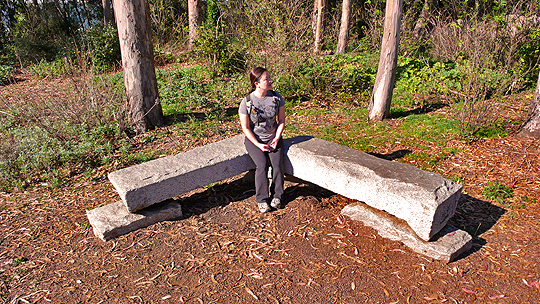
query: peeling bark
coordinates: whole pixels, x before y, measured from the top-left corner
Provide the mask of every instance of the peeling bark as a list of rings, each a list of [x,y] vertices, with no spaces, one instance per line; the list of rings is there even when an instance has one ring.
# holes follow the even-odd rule
[[[537,139],[540,139],[540,74],[539,77],[536,90],[531,101],[529,108],[527,117],[522,125],[521,131],[518,135],[525,137],[529,137]]]
[[[342,7],[342,11],[340,29],[337,46],[336,53],[345,53],[347,47],[349,35],[349,27],[351,12],[351,0],[343,0]]]
[[[114,10],[116,19],[120,44],[126,96],[128,121],[136,133],[140,134],[150,129],[164,125],[164,120],[158,92],[154,63],[149,14],[149,5],[147,0],[113,0]]]
[[[389,116],[389,114],[395,80],[397,64],[401,17],[403,4],[403,0],[389,0],[386,5],[386,9],[383,39],[381,45],[381,54],[376,78],[373,91],[368,108],[368,116],[370,121],[379,121]]]

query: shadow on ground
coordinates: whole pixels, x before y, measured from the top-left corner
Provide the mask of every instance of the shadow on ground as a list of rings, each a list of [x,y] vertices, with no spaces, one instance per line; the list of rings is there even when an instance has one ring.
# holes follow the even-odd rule
[[[224,206],[236,201],[241,201],[255,195],[252,172],[247,172],[240,178],[231,182],[213,185],[208,187],[201,192],[194,193],[189,196],[173,199],[182,205],[183,214],[185,218],[206,213],[212,209],[217,207]],[[282,204],[283,208],[290,202],[295,200],[300,197],[314,197],[320,201],[335,195],[335,193],[311,183],[290,176],[286,176],[287,184],[283,195]]]
[[[491,229],[505,213],[505,209],[492,204],[492,203],[472,197],[466,194],[462,194],[457,205],[455,215],[449,220],[448,225],[468,232],[473,238],[473,248],[464,255],[469,255],[477,251],[488,242],[480,236]]]
[[[217,116],[225,118],[233,117],[238,114],[238,107],[228,107],[226,108],[221,108],[203,112],[178,113],[168,115],[164,116],[166,125],[171,125],[177,123],[184,123],[192,120],[196,120],[202,122],[206,120],[210,117],[213,119]]]
[[[419,107],[411,110],[403,111],[392,112],[389,118],[392,119],[401,118],[406,117],[412,115],[426,114],[432,112],[433,112],[446,106],[448,105],[441,103],[433,103],[435,104],[431,104],[424,106]]]
[[[407,149],[401,149],[388,154],[382,154],[370,152],[367,154],[383,159],[392,161],[398,159],[399,159],[411,153],[412,153],[412,151]]]

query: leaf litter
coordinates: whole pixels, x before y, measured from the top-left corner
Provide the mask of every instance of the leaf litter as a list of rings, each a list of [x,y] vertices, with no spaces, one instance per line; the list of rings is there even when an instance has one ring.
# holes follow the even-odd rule
[[[258,213],[251,188],[241,183],[239,176],[217,184],[210,189],[198,189],[179,198],[186,215],[180,220],[155,224],[105,243],[95,237],[89,228],[79,228],[87,221],[85,210],[116,202],[118,195],[106,180],[78,181],[59,189],[38,186],[21,193],[0,193],[0,303],[52,301],[105,303],[158,302],[165,300],[186,303],[250,303],[255,301],[262,303],[414,303],[425,301],[464,303],[505,300],[510,303],[535,302],[540,294],[539,260],[540,218],[540,142],[511,136],[500,139],[482,139],[469,143],[456,141],[451,143],[459,152],[441,161],[432,171],[447,177],[459,177],[465,189],[451,224],[470,233],[474,238],[473,251],[450,264],[425,258],[399,243],[379,237],[376,231],[339,214],[340,210],[353,201],[317,187],[287,182],[285,208],[263,215]],[[502,203],[488,200],[480,194],[484,186],[497,180],[514,190],[514,197]],[[166,142],[144,143],[149,149],[153,143],[161,149],[185,150],[235,135],[231,133],[194,142],[193,146],[180,146],[182,136],[172,136]],[[175,134],[177,126],[166,126],[166,132]],[[394,152],[381,146],[380,154]],[[393,149],[414,149],[396,145]]]

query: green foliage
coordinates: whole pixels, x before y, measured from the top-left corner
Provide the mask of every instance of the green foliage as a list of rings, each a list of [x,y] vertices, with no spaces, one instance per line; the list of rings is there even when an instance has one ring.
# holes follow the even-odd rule
[[[75,20],[66,16],[62,16],[62,12],[58,10],[54,2],[42,2],[41,9],[37,11],[32,7],[17,15],[17,20],[13,29],[12,42],[13,48],[23,63],[34,63],[42,60],[49,61],[62,57],[68,53],[73,46],[73,41],[78,25]]]
[[[395,98],[394,104],[409,107],[419,106],[424,106],[430,103],[434,103],[439,101],[437,97],[443,95],[460,88],[460,79],[461,75],[457,69],[455,64],[451,62],[434,61],[429,59],[421,59],[405,57],[400,57],[398,63],[396,75],[396,82],[394,94]]]
[[[114,27],[110,26],[105,27],[101,26],[93,26],[86,31],[86,37],[88,44],[88,56],[94,72],[99,73],[110,70],[120,65],[121,59],[119,40],[117,31]]]
[[[500,183],[499,181],[495,181],[491,183],[490,183],[482,189],[481,194],[485,197],[492,200],[502,203],[508,198],[512,198],[514,194],[512,189],[509,187]]]
[[[163,44],[175,45],[178,42],[186,38],[187,34],[186,24],[187,24],[187,1],[163,0],[149,0],[151,23],[153,34],[153,38],[157,40],[158,43]]]
[[[540,30],[537,28],[532,28],[527,34],[527,39],[520,45],[518,53],[520,57],[519,59],[521,71],[525,74],[526,86],[534,86],[536,83],[539,69],[540,69],[539,63],[540,59]]]
[[[49,62],[43,59],[37,64],[33,64],[28,67],[28,72],[39,79],[48,78],[56,78],[64,76],[68,73],[69,69],[66,65],[66,61],[62,58]]]
[[[177,69],[168,71],[162,70],[158,70],[156,74],[162,107],[164,115],[173,115],[187,113],[195,110],[199,110],[210,106],[209,101],[206,95],[206,88],[203,82],[204,75],[199,74],[199,68],[195,67],[190,69]]]
[[[0,100],[0,107],[5,110],[0,125],[0,189],[7,191],[14,187],[23,188],[38,182],[46,182],[52,187],[61,187],[65,182],[65,177],[72,171],[83,170],[108,164],[111,157],[121,148],[127,146],[115,136],[121,133],[123,122],[121,95],[116,95],[107,84],[88,83],[78,86],[54,99],[40,100],[14,99],[18,102],[8,104],[6,100]]]
[[[5,65],[0,64],[0,85],[4,85],[10,83],[12,79],[12,74],[14,71],[13,67]]]
[[[195,53],[202,62],[211,67],[213,71],[213,75],[228,75],[237,72],[241,72],[245,70],[247,61],[246,47],[241,43],[227,35],[224,32],[221,20],[221,9],[220,2],[213,0],[209,0],[207,6],[207,12],[206,21],[200,29],[200,35],[198,39],[195,43]]]
[[[296,70],[289,75],[279,75],[274,77],[281,93],[287,95],[300,95],[323,96],[330,99],[332,96],[355,95],[359,94],[364,95],[371,90],[376,74],[376,62],[373,56],[366,53],[356,55],[340,54],[331,56],[313,57],[303,60],[303,63],[298,66]]]
[[[502,138],[507,136],[508,135],[508,131],[500,127],[495,126],[491,125],[493,126],[488,126],[482,127],[477,130],[472,134],[477,137],[488,138]]]

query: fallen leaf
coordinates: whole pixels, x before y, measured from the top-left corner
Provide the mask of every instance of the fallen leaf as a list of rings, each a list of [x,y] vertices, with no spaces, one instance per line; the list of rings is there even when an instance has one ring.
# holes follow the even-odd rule
[[[257,296],[252,292],[254,291],[252,291],[247,287],[245,287],[246,292],[251,295],[254,299],[258,301],[259,300]]]
[[[489,299],[492,299],[503,298],[506,296],[502,294],[499,295],[493,296],[489,296]]]
[[[464,288],[462,288],[463,291],[470,294],[477,294],[477,292]]]

